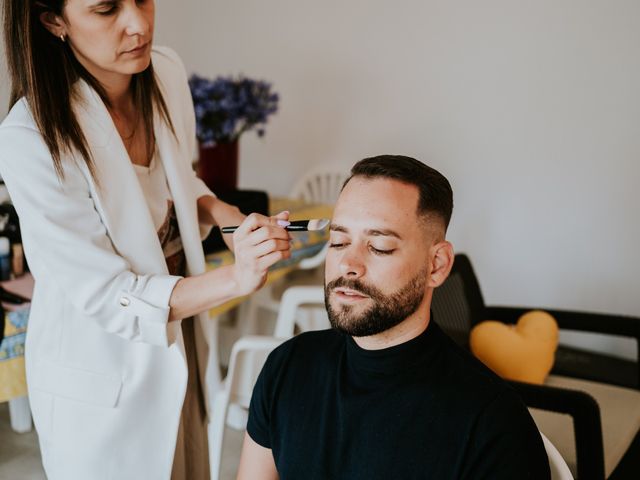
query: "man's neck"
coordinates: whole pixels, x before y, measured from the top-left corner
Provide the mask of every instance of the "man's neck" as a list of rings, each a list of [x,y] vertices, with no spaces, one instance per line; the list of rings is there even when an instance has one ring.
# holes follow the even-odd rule
[[[423,333],[426,329],[430,321],[430,302],[427,303],[423,302],[416,312],[394,327],[378,334],[365,337],[352,337],[359,347],[366,350],[378,350],[395,346],[409,341]]]

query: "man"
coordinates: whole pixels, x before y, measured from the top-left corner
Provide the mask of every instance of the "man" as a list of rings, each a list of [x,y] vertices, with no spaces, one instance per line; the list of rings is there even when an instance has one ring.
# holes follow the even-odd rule
[[[362,160],[354,166],[337,203],[331,225],[330,246],[325,265],[325,302],[333,329],[304,333],[288,341],[270,354],[254,389],[238,478],[243,479],[493,479],[550,479],[548,460],[538,431],[525,406],[510,387],[447,337],[435,323],[429,311],[433,290],[444,282],[452,268],[454,253],[445,235],[452,211],[452,192],[448,181],[437,171],[410,157],[381,156]]]

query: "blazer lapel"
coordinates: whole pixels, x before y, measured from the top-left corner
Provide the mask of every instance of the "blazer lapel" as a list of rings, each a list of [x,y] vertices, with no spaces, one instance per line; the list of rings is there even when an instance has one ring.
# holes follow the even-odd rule
[[[183,142],[178,142],[165,121],[156,112],[154,116],[155,134],[160,157],[167,177],[167,181],[172,195],[179,227],[182,242],[187,262],[189,274],[194,275],[205,272],[205,261],[200,238],[197,208],[197,200],[194,193],[189,187],[192,183],[191,179],[193,174],[190,170],[189,159],[190,157],[186,140],[177,132],[178,138],[183,138]],[[175,128],[179,125],[174,123]]]
[[[76,114],[81,125],[93,157],[99,185],[95,184],[83,161],[79,162],[81,168],[85,169],[93,198],[116,251],[129,261],[133,271],[139,274],[168,274],[167,267],[154,224],[143,193],[125,147],[105,106],[97,93],[85,81],[79,81],[78,88],[80,99],[76,107]]]

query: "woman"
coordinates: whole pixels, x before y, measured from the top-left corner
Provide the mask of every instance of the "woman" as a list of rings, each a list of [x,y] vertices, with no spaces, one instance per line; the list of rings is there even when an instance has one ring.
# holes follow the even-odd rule
[[[196,359],[194,317],[205,323],[207,309],[232,298],[253,292],[263,284],[268,266],[290,255],[286,211],[272,219],[254,214],[245,219],[237,209],[220,201],[194,176],[190,163],[195,146],[194,114],[184,68],[173,51],[153,47],[154,0],[5,0],[4,22],[7,57],[12,83],[11,110],[0,127],[0,170],[21,220],[24,248],[36,281],[26,347],[27,379],[32,411],[49,480],[207,478],[206,421]],[[200,240],[212,224],[242,224],[228,244],[235,250],[236,264],[206,272]]]

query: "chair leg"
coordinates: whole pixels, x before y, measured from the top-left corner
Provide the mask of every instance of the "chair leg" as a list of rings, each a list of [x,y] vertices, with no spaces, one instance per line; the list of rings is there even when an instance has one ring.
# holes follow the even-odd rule
[[[259,320],[260,309],[271,300],[271,286],[267,285],[253,294],[239,306],[238,317],[238,329],[240,337],[247,335],[254,335],[258,334]]]
[[[221,392],[216,396],[212,406],[211,418],[208,427],[209,454],[210,472],[210,480],[218,480],[220,475],[222,452],[226,419],[227,409],[229,397],[227,392]]]
[[[13,430],[17,433],[25,433],[32,430],[31,412],[27,396],[23,396],[15,399],[9,400],[10,423]]]
[[[248,419],[248,411],[239,405],[233,403],[228,406],[228,411],[226,421],[226,426],[234,429],[239,431],[246,430]]]
[[[273,300],[273,294],[272,285],[267,285],[253,294],[244,302],[239,306],[238,315],[238,327],[239,337],[250,335],[259,335],[265,333],[264,314],[269,313],[277,315],[280,305],[280,300]]]
[[[633,480],[637,479],[640,472],[640,430],[636,435],[632,443],[619,463],[608,478],[608,480]]]

